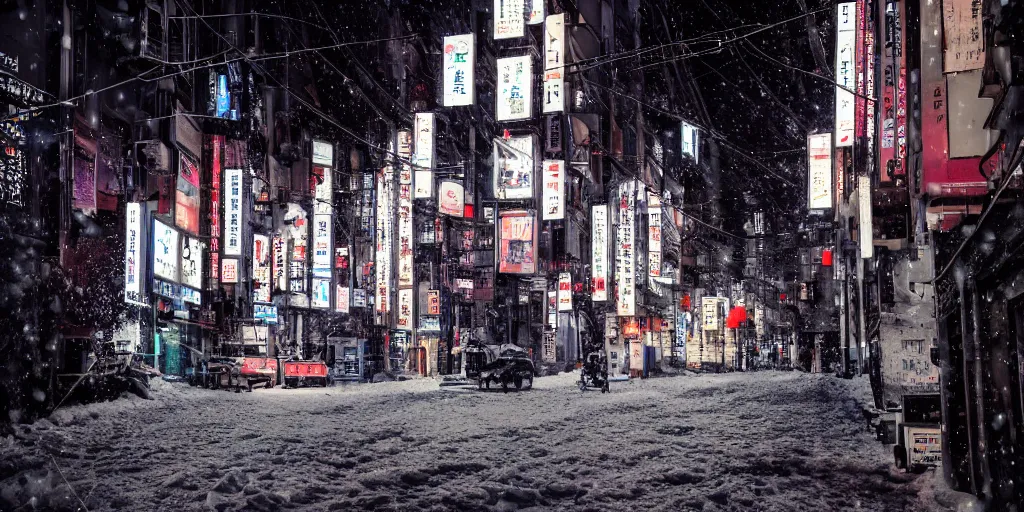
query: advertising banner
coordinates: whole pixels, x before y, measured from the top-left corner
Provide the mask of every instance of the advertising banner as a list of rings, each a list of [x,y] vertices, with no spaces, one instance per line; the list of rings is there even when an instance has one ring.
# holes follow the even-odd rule
[[[565,34],[565,13],[560,13],[547,16],[545,24],[544,55],[544,70],[557,69],[561,69],[565,64],[565,49],[566,45]]]
[[[648,192],[647,196],[648,216],[648,273],[650,277],[661,277],[662,247],[662,219],[661,198],[655,192]]]
[[[204,244],[193,238],[186,236],[182,236],[180,268],[181,284],[198,290],[202,288],[203,277],[202,274],[202,268],[204,256]]]
[[[340,284],[336,287],[335,310],[337,313],[348,314],[350,311],[351,300],[350,295],[350,288]]]
[[[427,302],[428,306],[427,311],[427,315],[435,316],[440,315],[441,310],[440,307],[440,294],[439,290],[429,290],[427,293]]]
[[[176,282],[179,280],[178,269],[179,258],[178,254],[179,248],[179,233],[174,229],[155,219],[153,234],[153,272],[156,277]]]
[[[810,134],[807,139],[808,155],[808,208],[812,210],[833,208],[832,165],[832,146],[830,133]]]
[[[314,218],[313,228],[314,232],[313,241],[313,248],[312,265],[314,274],[318,274],[318,270],[329,274],[332,264],[332,244],[333,240],[332,231],[332,215],[328,214],[316,214]]]
[[[572,300],[572,289],[571,274],[567,272],[563,272],[559,274],[557,299],[558,301],[558,312],[565,312],[572,311],[573,307]]]
[[[433,196],[433,168],[435,164],[435,146],[434,142],[435,132],[435,115],[431,113],[421,113],[415,113],[415,143],[412,161],[415,173],[414,184],[414,199],[429,198]]]
[[[334,166],[333,155],[333,144],[326,142],[317,140],[313,140],[313,153],[312,160],[314,165],[321,166],[332,167]]]
[[[527,212],[501,212],[499,226],[499,260],[498,269],[499,273],[516,274],[536,274],[536,228],[534,214]]]
[[[225,180],[223,252],[227,256],[242,256],[242,169],[226,169],[225,174]]]
[[[542,165],[543,175],[542,208],[542,220],[561,220],[565,218],[565,165],[564,161],[558,160],[544,160]]]
[[[547,70],[544,73],[542,107],[542,112],[546,114],[548,113],[563,112],[565,109],[563,92],[564,84],[563,71],[560,67],[559,69]]]
[[[507,140],[495,139],[493,148],[494,154],[493,186],[495,198],[500,200],[529,199],[534,198],[534,172],[535,138],[531,135],[512,136]]]
[[[857,20],[855,1],[837,4],[836,65],[836,79],[837,83],[835,101],[835,147],[852,147],[855,134],[855,96],[852,91],[856,90],[856,79],[855,56]]]
[[[413,311],[413,291],[410,287],[405,289],[399,289],[397,293],[398,297],[398,306],[397,323],[396,328],[405,331],[411,331],[413,327],[414,312]]]
[[[475,101],[475,34],[465,34],[463,35],[448,36],[443,39],[443,105],[447,107],[473,105]]]
[[[333,213],[333,192],[332,188],[333,174],[333,169],[326,167],[314,166],[312,170],[313,189],[314,201],[314,214],[328,214]]]
[[[494,0],[494,19],[493,36],[495,40],[516,38],[524,36],[525,26],[525,11],[524,0]]]
[[[720,309],[719,304],[726,299],[718,297],[703,297],[701,302],[702,308],[701,307],[702,315],[703,329],[713,331],[720,329]]]
[[[398,287],[411,287],[414,283],[414,235],[413,182],[412,165],[400,164],[398,196],[397,242],[398,282]],[[401,130],[398,134],[398,147],[397,152],[400,159],[415,160],[412,151],[412,135],[409,131]]]
[[[596,302],[608,301],[608,290],[607,286],[608,276],[608,205],[594,205],[591,209],[592,250],[591,269],[591,284],[592,300]]]
[[[175,199],[175,224],[182,229],[191,234],[199,234],[199,211],[200,203],[199,186],[200,182],[198,164],[190,157],[181,152],[179,163],[179,172],[177,180]]]
[[[288,286],[287,263],[287,242],[282,236],[273,236],[272,249],[272,277],[274,284],[274,289],[278,291],[286,291]]]
[[[463,217],[465,210],[465,201],[463,184],[453,181],[442,181],[439,186],[438,205],[438,211],[443,214],[455,217]]]
[[[497,74],[496,121],[508,121],[528,119],[532,116],[532,91],[533,85],[532,58],[528,55],[497,59]]]
[[[635,228],[635,218],[637,183],[634,179],[620,185],[618,193],[619,199],[619,220],[616,231],[616,308],[618,316],[636,316],[636,279]]]
[[[323,278],[312,278],[311,297],[311,307],[321,309],[325,309],[330,308],[331,286],[331,280]]]
[[[142,231],[142,209],[140,203],[126,203],[125,276],[125,302],[144,303],[142,295],[142,248],[144,243],[144,237]]]
[[[253,234],[253,262],[252,266],[253,290],[253,302],[270,302],[271,296],[270,269],[270,239],[265,235]]]
[[[221,260],[221,283],[238,283],[238,259],[226,258]]]

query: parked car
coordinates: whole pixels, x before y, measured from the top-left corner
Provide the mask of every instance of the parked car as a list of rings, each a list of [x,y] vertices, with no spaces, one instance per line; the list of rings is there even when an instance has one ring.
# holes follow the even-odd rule
[[[514,385],[515,389],[532,388],[535,371],[534,363],[529,358],[521,356],[507,356],[503,355],[482,367],[478,379],[478,389],[490,389],[492,383],[501,385],[506,392],[510,385]]]

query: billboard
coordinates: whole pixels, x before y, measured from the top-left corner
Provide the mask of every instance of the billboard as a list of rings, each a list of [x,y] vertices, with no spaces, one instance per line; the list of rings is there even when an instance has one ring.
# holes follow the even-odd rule
[[[153,272],[156,277],[176,282],[179,280],[178,271],[179,232],[160,221],[154,219],[153,240]]]
[[[808,155],[808,208],[812,210],[821,209],[828,209],[833,207],[832,167],[832,145],[830,133],[810,134],[807,139]]]
[[[719,304],[726,300],[721,297],[702,297],[701,306],[703,329],[713,331],[720,329],[720,308]]]
[[[591,209],[592,250],[591,267],[591,285],[592,301],[599,302],[608,300],[608,205],[594,205]]]
[[[561,272],[559,276],[557,298],[559,312],[565,312],[572,311],[573,307],[572,302],[572,289],[571,274],[567,272]]]
[[[544,74],[542,104],[542,113],[548,113],[562,112],[565,110],[563,90],[564,84],[563,69],[558,69],[546,70]]]
[[[475,101],[475,35],[471,34],[448,36],[443,39],[443,105],[447,107],[473,105]]]
[[[463,217],[465,209],[465,195],[463,186],[461,183],[446,180],[441,182],[439,186],[438,203],[438,211],[443,214],[449,215],[455,217]]]
[[[636,196],[638,188],[637,181],[631,180],[620,185],[618,192],[619,202],[619,220],[616,232],[616,310],[618,316],[636,316],[636,280],[635,223]]]
[[[524,0],[494,0],[493,36],[495,40],[516,38],[524,36],[525,26],[525,11]]]
[[[531,56],[526,55],[497,59],[497,76],[496,121],[508,121],[529,119],[532,115],[532,89],[533,85],[532,62]]]
[[[435,146],[434,142],[435,132],[435,115],[431,113],[415,113],[415,142],[412,164],[415,172],[414,184],[415,182],[414,199],[429,198],[433,196],[433,169],[435,162]]]
[[[560,160],[544,160],[542,166],[543,178],[542,201],[542,220],[561,220],[565,218],[565,162]]]
[[[500,243],[498,254],[498,269],[499,273],[516,274],[536,274],[536,226],[534,213],[522,211],[500,212],[499,227],[498,231]]]
[[[414,243],[413,176],[412,166],[402,163],[400,169],[398,195],[397,243],[398,255],[398,287],[412,286],[414,279],[414,256],[413,251]],[[412,143],[413,135],[409,131],[401,130],[398,134],[398,154],[401,159],[413,160],[412,151]]]
[[[329,214],[333,212],[333,192],[332,188],[333,172],[330,167],[313,166],[311,179],[314,181],[313,191],[314,201],[314,214]]]
[[[198,164],[190,157],[182,152],[179,159],[179,172],[177,180],[175,199],[175,224],[182,229],[191,234],[199,234],[199,211],[200,203],[199,182],[200,178]]]
[[[495,139],[493,153],[494,166],[493,175],[493,188],[495,198],[500,200],[529,199],[534,198],[534,173],[535,137],[531,135],[510,136],[507,140]]]
[[[946,45],[944,59],[944,72],[948,73],[981,69],[985,66],[985,42],[983,24],[983,10],[979,1],[975,0],[943,0],[943,30]]]
[[[393,218],[392,198],[394,174],[392,166],[387,166],[377,174],[377,186],[375,264],[375,280],[374,299],[375,309],[378,314],[385,315],[390,312],[390,299],[391,295],[393,232],[392,226]]]
[[[181,236],[181,254],[180,267],[181,284],[195,289],[201,289],[203,282],[202,270],[204,253],[204,244],[197,240],[187,236]]]
[[[548,16],[545,23],[544,56],[544,70],[559,69],[565,65],[565,13],[561,13]]]
[[[855,2],[837,4],[836,64],[836,81],[838,85],[835,89],[835,147],[852,147],[855,134],[855,96],[853,92],[856,88],[856,77],[855,56],[857,19]]]
[[[223,252],[227,256],[242,256],[242,169],[226,169],[225,174],[225,180]]]
[[[252,265],[253,291],[253,302],[270,302],[271,298],[270,265],[270,239],[265,235],[253,234],[253,261]]]

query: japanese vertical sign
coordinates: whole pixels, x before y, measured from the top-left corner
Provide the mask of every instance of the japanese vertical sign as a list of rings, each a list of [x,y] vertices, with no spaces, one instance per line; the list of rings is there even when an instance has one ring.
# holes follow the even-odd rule
[[[573,307],[572,300],[572,287],[571,274],[567,272],[563,272],[559,274],[557,299],[558,301],[558,311],[563,312],[572,311]]]
[[[500,200],[529,199],[534,197],[534,135],[514,136],[504,141],[496,139],[494,143],[494,154],[493,185],[495,198]]]
[[[808,208],[812,210],[833,208],[832,187],[832,145],[830,132],[809,135],[807,139],[808,153]]]
[[[223,136],[212,136],[211,141],[211,188],[209,213],[210,231],[210,278],[211,286],[215,286],[220,277],[220,259],[222,226],[221,225],[222,183],[221,150],[224,138]]]
[[[443,39],[443,105],[447,107],[472,105],[475,101],[475,35],[471,34],[448,36]]]
[[[179,159],[179,173],[177,179],[175,201],[175,224],[187,232],[193,234],[198,234],[200,198],[199,189],[200,182],[198,164],[190,157],[182,152]]]
[[[269,259],[270,247],[270,241],[267,236],[258,234],[253,234],[253,261],[252,265],[253,277],[253,302],[270,302],[271,294],[270,271],[270,263]]]
[[[980,69],[984,66],[985,58],[985,43],[983,31],[982,11],[983,5],[982,0],[943,0],[943,27],[946,45],[944,63],[944,71],[947,73]]]
[[[414,198],[430,198],[433,194],[433,170],[435,159],[434,133],[435,127],[435,117],[433,113],[415,113],[414,131],[415,144],[412,162],[415,171],[414,184],[415,182]]]
[[[330,308],[331,284],[331,280],[324,278],[313,278],[311,288],[311,307],[321,309],[325,309]]]
[[[313,246],[312,265],[314,277],[329,277],[332,263],[332,216],[329,214],[314,214],[313,231]]]
[[[238,259],[221,259],[221,283],[238,283]]]
[[[204,258],[204,244],[193,238],[186,236],[182,236],[182,242],[180,266],[181,284],[198,290],[202,288],[202,269]]]
[[[435,316],[440,315],[440,290],[428,290],[427,294],[428,300],[428,304],[427,315]]]
[[[661,198],[654,192],[648,192],[647,196],[648,218],[648,268],[650,277],[661,277],[662,250],[662,217]]]
[[[872,212],[871,189],[871,178],[868,176],[858,176],[858,205],[860,253],[862,259],[868,259],[873,257],[873,225]]]
[[[525,0],[525,5],[526,23],[532,25],[540,24],[544,22],[545,6],[545,0]]]
[[[224,256],[241,256],[242,252],[242,169],[227,169],[225,173],[224,230]]]
[[[607,287],[608,275],[608,205],[594,205],[591,209],[592,248],[591,269],[591,284],[592,300],[596,302],[608,300],[608,291]]]
[[[350,306],[351,302],[350,297],[350,288],[339,283],[336,287],[335,312],[347,314],[350,312]]]
[[[703,297],[702,299],[701,306],[703,329],[714,331],[720,329],[719,315],[720,317],[720,309],[719,304],[725,300],[720,297]]]
[[[564,111],[564,81],[565,29],[565,13],[549,15],[545,21],[544,52],[544,72],[542,112],[547,113]]]
[[[536,246],[535,241],[536,235],[535,218],[532,213],[519,211],[521,212],[504,212],[500,213],[499,230],[499,236],[500,242],[498,254],[498,269],[499,273],[520,274],[536,274]]]
[[[532,58],[528,55],[513,57],[501,58],[497,59],[497,74],[496,121],[502,121],[523,120],[532,117]]]
[[[179,232],[159,221],[154,221],[153,240],[153,276],[173,281],[178,282],[178,256]]]
[[[144,242],[142,235],[142,211],[140,203],[126,203],[125,270],[125,302],[131,302],[142,303],[141,268],[141,249]]]
[[[398,252],[398,287],[412,287],[414,283],[414,249],[413,189],[413,175],[411,166],[402,163],[399,171],[397,248]],[[412,152],[411,143],[412,133],[401,129],[398,133],[398,155],[400,159],[410,159]]]
[[[636,316],[636,290],[635,217],[637,182],[633,179],[619,186],[618,197],[618,224],[616,230],[616,288],[617,316]]]
[[[375,267],[375,308],[377,313],[385,316],[378,321],[385,325],[389,323],[386,316],[391,310],[390,306],[392,267],[392,193],[394,172],[392,166],[388,165],[377,175],[376,242]]]
[[[558,160],[545,160],[542,165],[543,173],[542,212],[542,220],[561,220],[565,218],[565,165],[564,161]]]
[[[409,288],[399,289],[397,293],[398,299],[397,329],[410,332],[413,328],[413,289]]]
[[[286,240],[281,236],[275,236],[273,239],[272,252],[272,277],[274,284],[274,288],[279,291],[286,291],[288,286],[287,267],[287,249]]]
[[[906,147],[906,76],[903,51],[903,32],[901,18],[901,3],[890,1],[885,6],[884,32],[885,36],[884,48],[881,53],[882,67],[882,104],[880,108],[882,115],[880,126],[881,136],[880,160],[880,177],[883,182],[888,182],[895,176],[904,174],[903,157]]]
[[[835,147],[852,147],[855,134],[855,107],[856,73],[855,58],[857,19],[855,1],[837,4],[836,66],[836,80],[837,84],[835,98]]]
[[[495,40],[523,37],[525,29],[525,11],[524,0],[494,0],[494,19],[493,36]]]

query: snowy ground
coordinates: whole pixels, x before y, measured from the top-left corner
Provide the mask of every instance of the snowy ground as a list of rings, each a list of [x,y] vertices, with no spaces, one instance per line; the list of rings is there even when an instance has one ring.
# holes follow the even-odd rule
[[[924,511],[952,509],[930,472],[918,477],[892,471],[890,450],[872,439],[856,401],[867,384],[808,374],[772,373],[686,376],[613,383],[611,394],[577,391],[572,374],[540,378],[532,391],[503,393],[444,387],[431,380],[298,390],[259,390],[241,395],[158,382],[151,402],[132,397],[108,403],[68,407],[31,426],[19,426],[17,436],[0,439],[0,510],[73,509],[83,503],[91,510],[466,510],[605,510]]]

